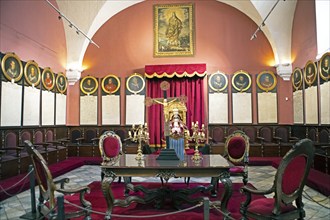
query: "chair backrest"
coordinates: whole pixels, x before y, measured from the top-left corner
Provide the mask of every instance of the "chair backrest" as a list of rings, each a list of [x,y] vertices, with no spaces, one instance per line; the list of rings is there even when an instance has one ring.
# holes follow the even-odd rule
[[[280,137],[283,143],[284,142],[289,142],[289,131],[288,127],[280,126],[281,127],[277,127],[275,130],[275,135],[276,137]]]
[[[237,130],[239,131],[234,131],[227,139],[225,143],[225,156],[232,162],[237,163],[244,162],[248,162],[249,146],[249,138],[243,131]]]
[[[38,130],[34,132],[34,141],[35,145],[37,142],[37,144],[39,143],[43,143],[44,141],[44,136],[42,131],[40,130]]]
[[[24,143],[25,139],[26,140],[32,141],[32,135],[30,131],[26,130],[25,130],[23,131],[22,131],[20,136],[21,140],[20,144],[21,143]]]
[[[301,200],[303,188],[306,182],[307,177],[313,161],[315,149],[311,140],[307,139],[303,139],[294,145],[294,146],[283,158],[278,168],[277,172],[275,176],[275,188],[276,186],[275,195],[276,203],[273,213],[280,213],[280,205],[284,203],[284,204],[288,204],[298,199]]]
[[[251,143],[253,143],[257,141],[257,129],[255,127],[251,126],[247,126],[243,128],[243,132],[248,136]]]
[[[263,138],[264,138],[264,142],[272,142],[273,138],[273,132],[271,127],[269,127],[265,126],[265,127],[260,128],[259,132],[259,136]]]
[[[225,141],[225,129],[222,127],[214,127],[211,131],[211,132],[210,136],[212,137],[212,141],[216,143],[222,143],[220,142],[224,143]]]
[[[319,142],[322,143],[330,143],[330,130],[327,128],[325,128],[320,131],[319,132]]]
[[[96,129],[88,129],[90,130],[86,130],[85,133],[85,141],[83,142],[88,143],[92,143],[92,139],[95,138],[96,138],[97,134],[97,133]]]
[[[71,131],[71,143],[77,143],[77,140],[75,139],[80,138],[82,137],[82,131],[79,129],[74,129],[72,130]]]
[[[115,132],[111,131],[107,131],[100,136],[99,143],[99,147],[101,156],[103,160],[103,162],[111,162],[116,160],[122,152],[122,143],[120,138]]]
[[[49,208],[51,209],[55,208],[55,196],[54,192],[56,189],[51,173],[48,167],[47,163],[41,154],[34,147],[30,141],[26,140],[27,141],[24,141],[26,149],[31,159],[33,167],[34,167],[35,177],[39,186],[40,192],[43,199],[49,202]]]

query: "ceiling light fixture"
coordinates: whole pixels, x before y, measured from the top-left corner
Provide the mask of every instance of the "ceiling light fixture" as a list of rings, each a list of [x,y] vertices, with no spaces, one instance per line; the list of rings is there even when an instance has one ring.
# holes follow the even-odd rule
[[[69,19],[58,9],[52,4],[48,1],[50,0],[44,0],[58,13],[59,13],[58,19],[62,19],[62,18],[66,20],[69,24],[70,29],[71,28],[73,27],[76,29],[76,33],[79,35],[80,32],[84,37],[88,39],[90,43],[95,45],[98,48],[100,48],[97,44],[82,31]]]
[[[260,30],[261,32],[261,27],[265,26],[265,22],[276,6],[279,2],[281,0],[277,0],[277,1],[271,9],[260,25],[258,26],[256,30],[252,35],[250,39],[251,40],[255,39],[256,37],[257,39],[257,34]],[[286,0],[282,0],[284,1]]]

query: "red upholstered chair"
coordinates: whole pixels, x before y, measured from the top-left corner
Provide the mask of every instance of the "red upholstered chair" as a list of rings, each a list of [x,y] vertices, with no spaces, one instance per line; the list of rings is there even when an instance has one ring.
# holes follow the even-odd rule
[[[120,138],[115,132],[111,131],[107,131],[99,137],[99,147],[101,156],[103,160],[103,163],[111,163],[116,161],[122,153],[122,143]]]
[[[245,202],[241,204],[240,212],[243,216],[243,219],[253,218],[254,219],[303,219],[305,216],[305,212],[303,208],[302,198],[302,194],[310,168],[313,162],[314,154],[315,150],[312,141],[308,139],[303,139],[294,145],[294,146],[283,158],[279,166],[272,186],[266,190],[258,190],[245,186],[241,188],[241,192],[245,194],[247,197]],[[252,194],[264,195],[274,193],[274,197],[270,198],[262,198],[251,201]]]
[[[234,131],[227,139],[225,143],[225,150],[224,157],[234,164],[235,166],[231,168],[230,169],[229,171],[231,176],[242,176],[244,185],[246,185],[248,181],[248,177],[249,147],[249,138],[244,132],[237,130],[239,131]],[[219,185],[218,184],[219,178],[212,178],[211,183],[215,186]]]
[[[111,164],[116,162],[119,158],[119,157],[122,153],[122,143],[120,138],[115,132],[111,131],[106,131],[100,136],[99,141],[99,146],[100,152],[102,159],[103,159],[102,164]],[[104,175],[103,171],[101,174],[101,179],[103,179]],[[119,180],[120,182],[120,177]]]
[[[90,192],[88,187],[80,187],[76,188],[64,189],[64,184],[69,182],[68,177],[58,181],[53,181],[53,179],[49,169],[47,163],[43,157],[35,148],[30,141],[25,141],[25,145],[32,162],[34,169],[35,177],[39,186],[40,196],[39,194],[38,214],[48,219],[71,219],[76,217],[85,216],[85,219],[90,219],[91,203],[84,199],[85,194]],[[61,210],[58,205],[55,193],[63,195],[66,202],[64,204],[64,218],[62,214],[60,216]]]
[[[240,131],[235,131],[229,136],[228,137],[225,144],[225,150],[224,157],[226,158],[235,165],[234,167],[230,168],[230,175],[233,176],[242,176],[244,185],[246,185],[248,181],[248,173],[249,151],[249,138],[244,132]]]

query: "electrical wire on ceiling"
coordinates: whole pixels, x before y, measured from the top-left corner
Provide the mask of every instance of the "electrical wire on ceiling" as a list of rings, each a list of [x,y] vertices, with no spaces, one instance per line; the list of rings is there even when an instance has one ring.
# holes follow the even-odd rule
[[[267,15],[263,20],[259,26],[258,26],[256,30],[252,35],[250,39],[251,40],[255,39],[256,37],[257,39],[257,33],[262,30],[261,29],[264,25],[265,27],[265,23],[267,19],[272,12],[279,2],[281,0],[277,0],[277,1],[271,9]],[[286,0],[282,0],[284,1]]]
[[[78,35],[81,34],[86,38],[87,38],[90,43],[94,45],[98,48],[101,48],[90,38],[76,25],[67,17],[48,0],[44,0],[59,14],[58,18],[59,20],[63,19],[67,21],[70,28],[74,28],[76,30],[76,34]]]

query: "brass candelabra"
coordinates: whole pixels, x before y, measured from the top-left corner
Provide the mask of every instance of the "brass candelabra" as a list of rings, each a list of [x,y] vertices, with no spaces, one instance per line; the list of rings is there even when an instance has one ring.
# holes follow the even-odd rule
[[[149,135],[147,123],[143,124],[135,126],[136,125],[132,125],[132,128],[129,132],[128,130],[129,138],[132,142],[136,142],[138,143],[138,147],[137,154],[135,158],[136,160],[140,160],[144,158],[144,156],[142,150],[142,142],[148,143],[149,141]]]
[[[192,128],[191,126],[192,132],[191,137],[189,131],[186,132],[186,139],[190,141],[194,141],[195,143],[195,149],[194,154],[192,158],[193,160],[197,161],[202,159],[198,148],[199,144],[205,142],[206,139],[205,134],[205,127],[203,123],[201,129],[199,128],[198,121],[195,122],[197,123],[192,122]]]

